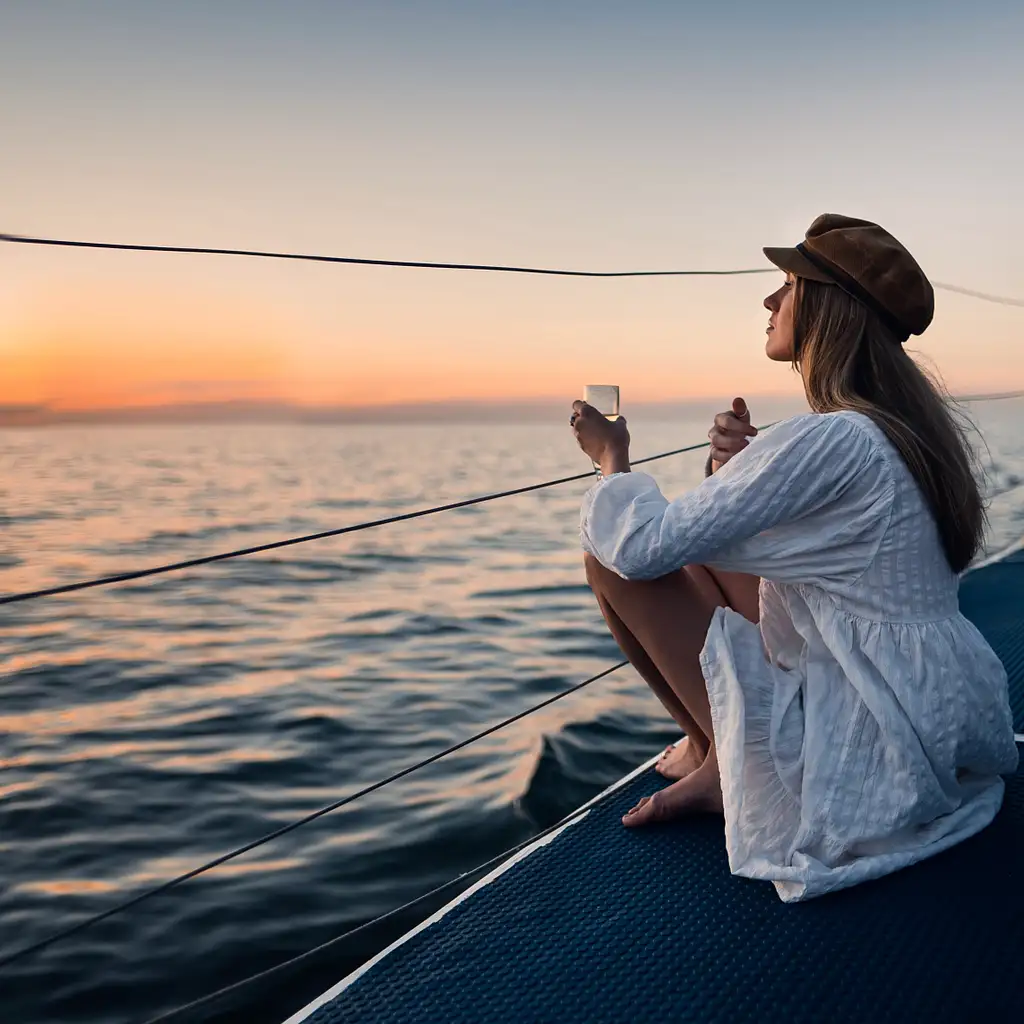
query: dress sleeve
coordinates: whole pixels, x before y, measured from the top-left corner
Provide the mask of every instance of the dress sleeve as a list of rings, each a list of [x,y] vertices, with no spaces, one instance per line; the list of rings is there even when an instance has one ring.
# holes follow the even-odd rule
[[[862,572],[872,558],[888,521],[894,486],[889,462],[873,432],[850,416],[810,414],[789,420],[757,439],[694,490],[669,503],[651,477],[642,473],[615,474],[598,483],[585,495],[581,515],[581,538],[584,549],[625,579],[654,579],[688,564],[702,563],[788,582],[807,581]]]

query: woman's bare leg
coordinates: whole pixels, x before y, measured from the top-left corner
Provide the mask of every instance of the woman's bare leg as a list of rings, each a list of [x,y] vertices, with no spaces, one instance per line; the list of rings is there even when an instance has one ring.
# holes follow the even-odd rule
[[[760,578],[746,574],[721,572],[704,566],[694,565],[682,570],[688,572],[700,589],[705,592],[714,605],[730,607],[755,623],[759,618],[759,592]],[[686,736],[678,743],[667,747],[655,765],[655,770],[664,777],[673,780],[682,779],[700,766],[708,752],[708,744],[693,740],[689,729],[684,728]]]
[[[685,737],[680,743],[668,746],[654,767],[664,777],[676,780],[681,779],[699,767],[707,755],[711,743],[690,715],[644,649],[618,616],[607,599],[600,591],[599,564],[594,560],[587,560],[588,576],[611,633],[638,672],[683,730]],[[744,574],[719,572],[696,564],[679,571],[686,572],[711,608],[723,605],[733,608],[753,621],[757,621],[759,577]]]
[[[721,810],[721,794],[708,695],[699,660],[712,614],[717,606],[727,604],[756,619],[758,579],[740,574],[718,574],[698,565],[653,581],[626,581],[601,565],[596,559],[586,556],[587,577],[612,632],[624,652],[688,736],[689,742],[676,759],[681,780],[638,804],[623,820],[629,825],[667,819],[694,810]]]
[[[588,581],[594,591],[600,609],[614,638],[640,676],[645,680],[671,716],[701,752],[702,761],[710,745],[710,739],[696,722],[638,640],[616,612],[605,592],[603,574],[608,572],[596,560],[588,557],[586,564]],[[722,603],[723,598],[712,580],[696,571],[691,573],[692,580],[711,609]]]
[[[707,755],[710,743],[642,647],[615,612],[606,598],[595,591],[599,606],[613,636],[637,672],[643,678],[684,733],[682,740],[665,748],[655,765],[655,770],[666,778],[681,779],[700,766]]]

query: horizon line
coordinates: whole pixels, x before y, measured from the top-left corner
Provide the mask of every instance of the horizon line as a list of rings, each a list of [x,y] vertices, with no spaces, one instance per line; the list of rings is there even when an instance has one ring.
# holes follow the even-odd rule
[[[286,399],[239,399],[75,408],[64,408],[46,403],[0,403],[0,428],[82,425],[178,425],[212,423],[364,424],[394,422],[521,422],[526,414],[546,416],[572,404],[567,398],[543,396],[499,398],[457,398],[365,404],[330,403],[309,403]],[[732,396],[723,392],[716,394],[631,401],[623,413],[628,418],[630,409],[648,413],[705,412],[711,403],[728,403]],[[797,392],[747,392],[751,402],[779,406],[802,403],[804,397]],[[991,391],[951,396],[959,403],[1024,397],[1024,391]]]
[[[322,422],[369,422],[420,417],[441,421],[445,419],[504,420],[522,419],[524,412],[543,413],[570,406],[571,399],[547,396],[506,396],[499,398],[461,398],[416,400],[368,404],[303,402],[287,399],[236,399],[86,407],[62,407],[44,403],[0,403],[0,426],[43,426],[82,423],[128,423],[243,422],[248,421],[313,423]],[[655,399],[639,399],[630,403],[629,408],[646,411],[684,409],[728,400],[719,395],[708,395]],[[767,402],[790,402],[799,400],[799,395],[779,392],[750,393],[752,398]]]

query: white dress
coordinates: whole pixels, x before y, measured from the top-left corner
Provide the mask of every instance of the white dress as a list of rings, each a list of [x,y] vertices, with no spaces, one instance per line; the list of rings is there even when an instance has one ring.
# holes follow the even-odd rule
[[[581,536],[584,549],[625,579],[651,579],[693,563],[761,576],[759,626],[726,608],[715,611],[701,656],[720,763],[729,863],[734,874],[772,881],[783,901],[802,900],[886,874],[946,849],[990,824],[1003,800],[1002,774],[1015,772],[1018,761],[1004,667],[975,627],[958,612],[958,578],[944,556],[934,520],[901,457],[870,419],[858,413],[799,415],[765,432],[693,491],[670,503],[646,473],[613,474],[592,487],[582,503]]]

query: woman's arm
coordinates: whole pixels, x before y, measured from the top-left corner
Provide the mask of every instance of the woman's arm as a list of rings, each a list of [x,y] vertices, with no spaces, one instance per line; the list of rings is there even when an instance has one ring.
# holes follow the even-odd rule
[[[881,452],[868,429],[847,416],[806,415],[782,424],[687,494],[669,503],[650,476],[641,473],[609,477],[590,491],[584,501],[581,522],[582,545],[602,563],[625,578],[654,579],[686,564],[715,562],[717,555],[742,547],[745,542],[780,524],[791,522],[841,499],[850,487],[856,487],[856,500],[850,499],[849,517],[853,520],[875,505],[879,490],[889,478]],[[737,571],[758,572],[758,566],[750,564]],[[826,539],[814,541],[826,549]]]

